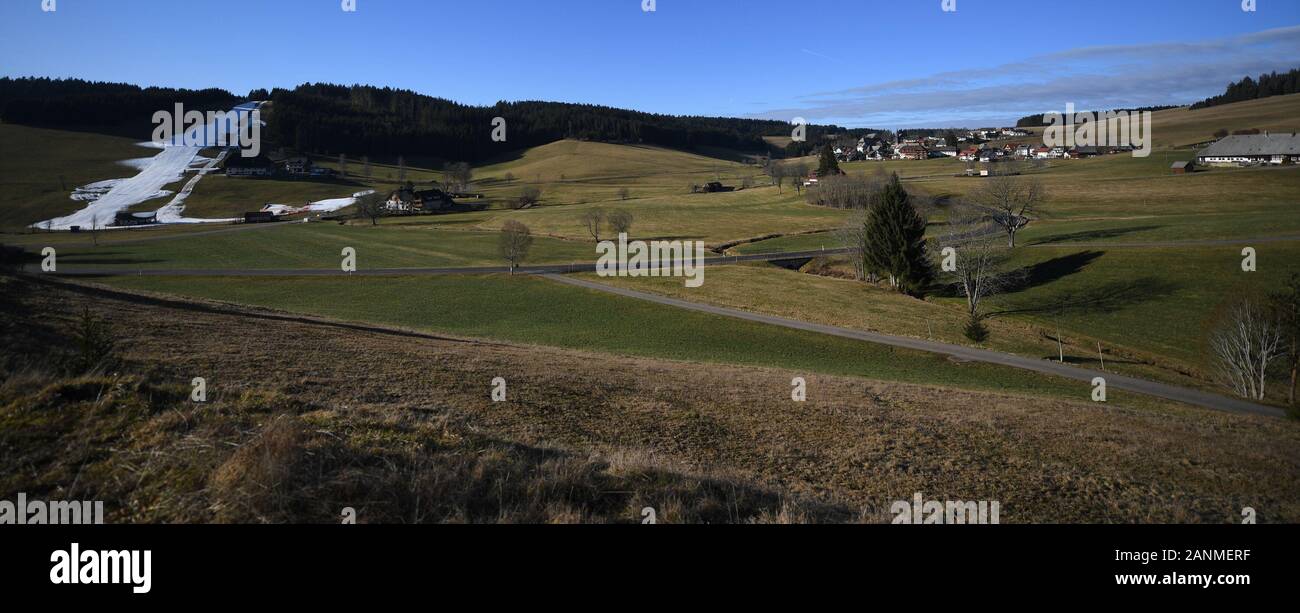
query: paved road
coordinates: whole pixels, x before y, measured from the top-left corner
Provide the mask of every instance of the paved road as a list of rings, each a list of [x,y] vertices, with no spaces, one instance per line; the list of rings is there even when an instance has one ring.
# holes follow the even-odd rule
[[[622,296],[690,310],[903,348],[947,355],[959,359],[1000,365],[1087,382],[1080,386],[1080,398],[1090,398],[1090,382],[1097,376],[1105,377],[1107,388],[1138,393],[1223,411],[1279,417],[1284,414],[1280,409],[1204,392],[1110,373],[1105,373],[1044,360],[932,341],[861,331],[697,303],[548,273],[547,278],[561,283]]]
[[[1098,248],[1151,248],[1201,246],[1246,246],[1278,242],[1291,242],[1300,241],[1300,236],[1279,236],[1275,237],[1231,239],[1195,239],[1171,241],[1119,242],[1069,242],[1055,243],[1045,242],[1026,244],[1027,247],[1048,248],[1066,248],[1075,247]]]
[[[115,276],[242,276],[264,277],[285,276],[384,276],[509,273],[510,268],[503,266],[481,266],[474,267],[393,268],[379,269],[361,269],[353,273],[346,273],[339,269],[190,269],[176,268],[154,269],[104,268],[100,269],[84,268],[64,269],[52,274],[64,277]],[[725,265],[746,262],[795,260],[849,253],[851,249],[827,249],[806,251],[706,257],[703,263],[707,266]],[[597,266],[593,261],[589,263],[522,266],[516,269],[517,274],[562,274],[580,272],[594,272]],[[37,265],[28,265],[29,272],[36,272]],[[668,268],[670,264],[661,264],[661,268]]]

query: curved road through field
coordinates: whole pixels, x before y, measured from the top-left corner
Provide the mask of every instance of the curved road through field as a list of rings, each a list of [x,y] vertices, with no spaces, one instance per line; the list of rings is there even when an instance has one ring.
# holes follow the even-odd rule
[[[1280,409],[1192,389],[1071,366],[1045,360],[938,342],[849,329],[681,300],[562,276],[569,273],[595,272],[595,263],[581,264],[524,266],[516,269],[519,274],[541,275],[554,281],[588,289],[690,310],[903,348],[951,356],[956,359],[1001,365],[1090,383],[1094,377],[1103,376],[1108,387],[1223,411],[1278,417],[1284,414]],[[152,276],[243,276],[262,277],[285,276],[383,276],[508,273],[508,267],[464,267],[365,269],[347,274],[337,269],[155,269],[141,270],[105,269],[83,269],[53,273],[61,277],[85,277],[135,275]],[[1216,246],[1300,240],[1300,237],[1270,237],[1257,239],[1220,239],[1138,243],[1074,243],[1027,245],[1046,247],[1140,247],[1200,245]],[[852,248],[707,257],[705,265],[723,265],[749,262],[794,260],[850,253]]]
[[[681,300],[558,275],[544,275],[554,281],[588,289],[690,310],[897,347],[946,355],[962,360],[989,363],[1058,376],[1091,383],[1094,377],[1104,377],[1108,389],[1119,389],[1218,410],[1278,417],[1283,414],[1280,409],[1181,387],[1080,368],[1050,361],[932,341],[862,331]],[[1081,386],[1081,397],[1089,393],[1089,387]]]

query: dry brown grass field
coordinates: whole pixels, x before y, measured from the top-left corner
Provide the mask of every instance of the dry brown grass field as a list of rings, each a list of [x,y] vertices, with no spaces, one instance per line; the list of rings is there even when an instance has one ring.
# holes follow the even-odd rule
[[[5,278],[3,342],[25,350],[10,361],[26,365],[0,386],[0,494],[22,487],[31,495],[105,499],[111,521],[335,522],[343,506],[355,507],[362,522],[638,522],[642,507],[654,507],[663,522],[889,521],[889,503],[921,492],[931,499],[1000,500],[1002,522],[1230,522],[1249,505],[1267,522],[1300,520],[1300,423],[1175,406],[1136,410],[1013,395],[810,375],[807,403],[790,401],[790,371],[631,358],[430,335],[203,301],[174,299],[104,288]],[[122,362],[106,372],[68,378],[47,369],[52,348],[63,347],[83,308],[112,328]],[[189,381],[199,375],[208,380],[208,404],[189,403]],[[492,377],[508,380],[506,402],[489,401]]]

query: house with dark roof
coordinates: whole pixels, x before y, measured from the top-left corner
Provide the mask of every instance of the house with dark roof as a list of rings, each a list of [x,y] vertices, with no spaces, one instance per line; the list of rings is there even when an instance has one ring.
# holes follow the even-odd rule
[[[115,213],[113,225],[118,227],[148,225],[157,223],[157,212],[139,212],[119,211]]]
[[[928,158],[928,151],[924,146],[917,144],[906,144],[896,148],[896,158],[906,160],[923,160]]]
[[[265,155],[260,155],[253,157],[244,157],[240,155],[228,155],[223,164],[226,175],[230,177],[245,176],[270,176],[274,174],[275,167],[272,161]]]
[[[1223,138],[1198,153],[1197,162],[1204,165],[1221,166],[1264,164],[1289,164],[1300,161],[1300,136],[1296,133],[1266,134],[1234,135]]]
[[[445,193],[438,189],[418,190],[409,184],[391,193],[384,205],[388,210],[394,212],[430,212],[449,208],[453,203],[452,199]]]

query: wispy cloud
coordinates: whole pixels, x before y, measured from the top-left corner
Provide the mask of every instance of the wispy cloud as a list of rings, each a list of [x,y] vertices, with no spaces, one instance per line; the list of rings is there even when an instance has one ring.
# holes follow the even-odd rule
[[[913,79],[890,81],[835,91],[814,93],[798,97],[795,105],[755,114],[760,117],[786,119],[799,115],[818,122],[883,127],[1005,124],[1023,115],[1063,109],[1068,101],[1080,108],[1103,109],[1139,106],[1188,103],[1222,92],[1226,84],[1248,75],[1294,68],[1300,55],[1300,25],[1216,40],[1085,47],[1037,56],[984,69],[943,72]]]
[[[812,56],[829,60],[840,63],[843,63],[843,61],[839,59],[814,51],[805,48],[801,48],[799,52]]]

